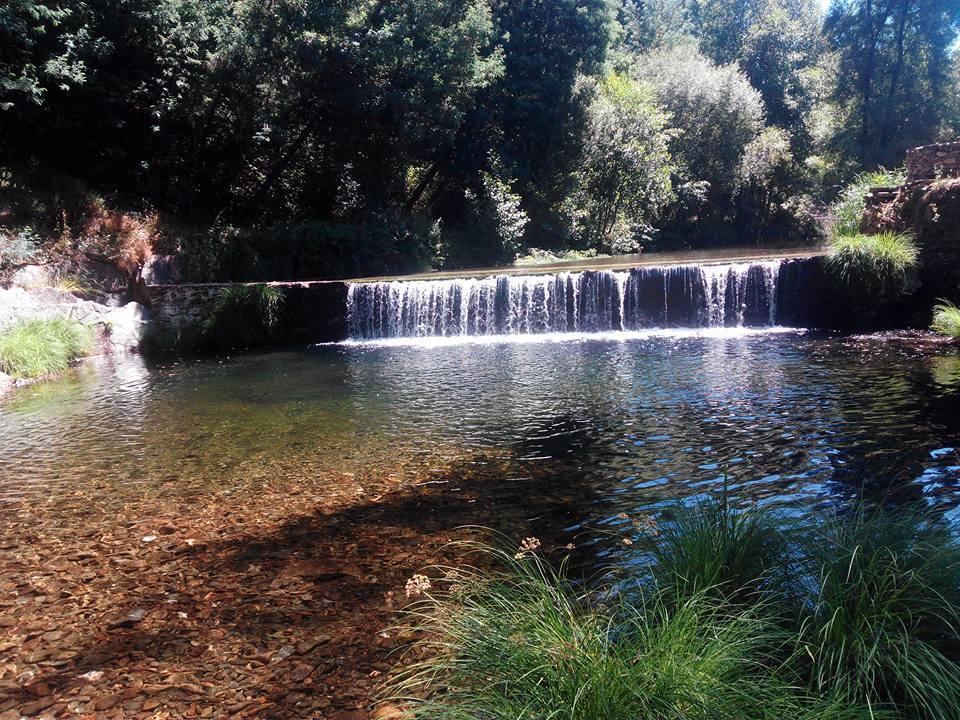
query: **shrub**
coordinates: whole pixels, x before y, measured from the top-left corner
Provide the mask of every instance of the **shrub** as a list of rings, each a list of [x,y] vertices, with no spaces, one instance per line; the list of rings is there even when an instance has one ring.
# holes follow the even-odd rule
[[[513,264],[523,266],[545,264],[549,264],[572,261],[577,261],[608,257],[608,255],[598,254],[595,249],[581,250],[570,249],[566,250],[547,250],[536,248],[529,248],[526,254],[518,258]]]
[[[911,235],[901,233],[886,232],[875,235],[834,236],[830,241],[830,252],[826,260],[828,269],[837,279],[850,288],[881,292],[899,290],[905,279],[907,271],[916,267],[919,253]]]
[[[960,308],[948,301],[943,301],[934,307],[931,329],[935,332],[954,337],[960,337]]]
[[[844,188],[831,206],[829,213],[829,220],[831,232],[834,236],[855,236],[859,234],[861,222],[865,208],[865,197],[871,187],[894,187],[902,185],[905,181],[905,171],[901,169],[891,170],[880,168],[873,172],[867,172],[858,174],[851,183]]]
[[[944,653],[955,656],[960,626],[960,548],[950,529],[924,514],[860,512],[828,522],[819,531],[807,534],[807,554],[813,591],[808,603],[809,613],[799,632],[804,656],[809,657],[813,691],[828,690],[852,701],[876,708],[893,708],[909,718],[960,718],[960,667]]]
[[[0,370],[16,378],[34,378],[63,371],[72,363],[89,352],[92,345],[92,331],[82,324],[64,317],[24,319],[0,334]]]
[[[279,315],[283,300],[283,292],[277,288],[264,284],[238,285],[221,289],[215,300],[211,313],[202,325],[202,343],[218,350],[259,345],[268,342],[279,320]]]
[[[86,220],[82,228],[81,251],[102,256],[114,263],[118,268],[129,275],[134,276],[152,256],[159,234],[159,217],[156,213],[139,214],[122,212],[108,208],[102,199],[96,198],[89,202],[86,212]]]
[[[16,268],[29,262],[35,257],[39,249],[39,238],[31,228],[27,227],[15,231],[0,228],[0,281],[8,273]]]

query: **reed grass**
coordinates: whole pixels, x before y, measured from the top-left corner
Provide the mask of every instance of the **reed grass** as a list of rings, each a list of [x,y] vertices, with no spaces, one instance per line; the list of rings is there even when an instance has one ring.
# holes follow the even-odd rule
[[[873,708],[893,709],[906,718],[960,718],[960,667],[952,660],[960,646],[960,548],[952,529],[925,512],[868,512],[860,509],[851,516],[833,519],[807,535],[807,560],[810,572],[811,591],[797,636],[810,663],[810,687],[815,691],[825,690]]]
[[[732,504],[725,490],[718,499],[711,498],[690,506],[682,505],[671,510],[667,521],[659,523],[648,552],[653,562],[649,570],[658,588],[669,589],[680,597],[692,597],[703,592],[731,602],[748,603],[771,596],[783,597],[793,592],[793,586],[798,580],[789,535],[785,530],[786,521],[774,513],[757,508],[739,508]]]
[[[906,175],[904,169],[888,170],[880,168],[875,171],[861,173],[854,177],[853,181],[843,189],[830,208],[831,236],[853,236],[858,235],[865,207],[865,196],[872,187],[896,187],[904,184]]]
[[[202,325],[199,344],[221,350],[260,345],[268,342],[279,320],[284,298],[283,291],[267,284],[235,285],[221,289],[215,299],[211,313]]]

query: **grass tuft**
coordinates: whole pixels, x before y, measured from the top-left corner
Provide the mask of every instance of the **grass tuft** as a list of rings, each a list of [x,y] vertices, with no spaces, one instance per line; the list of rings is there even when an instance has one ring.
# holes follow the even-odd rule
[[[481,554],[481,567],[440,568],[439,577],[413,576],[407,593],[421,597],[406,610],[414,634],[413,663],[393,674],[386,685],[387,702],[408,718],[509,720],[673,718],[687,720],[820,720],[900,718],[943,720],[960,717],[960,545],[951,526],[924,512],[856,511],[850,515],[801,525],[764,510],[744,510],[722,499],[679,510],[649,533],[651,562],[637,571],[636,583],[602,584],[589,593],[568,579],[564,562],[557,568],[539,552],[539,542],[528,538],[517,552],[468,543],[469,551]]]
[[[651,571],[657,587],[671,590],[681,597],[691,597],[704,593],[733,602],[748,603],[769,595],[787,596],[796,580],[791,547],[781,519],[771,512],[758,508],[741,509],[732,505],[725,491],[719,499],[710,499],[691,506],[681,506],[669,513],[672,517],[668,522],[659,522],[650,551],[652,561]]]
[[[93,342],[92,331],[81,323],[62,317],[24,319],[0,334],[0,370],[16,378],[35,378],[63,371],[72,363],[89,352]]]
[[[202,326],[202,343],[221,350],[260,345],[268,342],[279,320],[281,307],[284,299],[283,290],[264,284],[236,285],[221,289],[215,300],[211,313]]]
[[[830,208],[831,232],[832,236],[854,236],[859,234],[861,222],[865,208],[865,196],[872,187],[896,187],[902,185],[905,181],[905,169],[889,170],[880,168],[876,171],[859,173],[849,185],[845,187]]]
[[[834,236],[830,241],[830,253],[827,257],[827,269],[848,287],[857,289],[894,290],[901,288],[908,271],[917,265],[919,253],[911,235],[902,233],[885,232],[875,235]]]
[[[800,628],[799,637],[811,665],[811,687],[816,691],[827,690],[869,707],[894,709],[912,718],[960,717],[960,667],[954,662],[960,638],[960,548],[951,530],[924,513],[901,512],[896,514],[860,510],[851,517],[833,519],[807,536],[808,559],[813,591],[807,605],[810,610]]]
[[[785,717],[827,720],[867,718],[866,709],[834,699],[809,697],[780,679],[778,654],[787,641],[781,629],[759,608],[731,606],[703,592],[682,599],[657,591],[640,603],[628,603],[610,587],[586,595],[539,556],[528,552],[515,557],[508,551],[481,549],[497,570],[446,570],[446,577],[432,582],[423,599],[408,609],[413,629],[424,637],[415,650],[427,657],[395,674],[386,687],[387,703],[404,706],[406,718],[517,720],[563,719],[568,720],[635,720],[639,718],[673,718],[689,720],[762,720]]]
[[[934,307],[931,328],[934,332],[953,337],[960,337],[960,309],[954,304],[948,301],[944,300]]]

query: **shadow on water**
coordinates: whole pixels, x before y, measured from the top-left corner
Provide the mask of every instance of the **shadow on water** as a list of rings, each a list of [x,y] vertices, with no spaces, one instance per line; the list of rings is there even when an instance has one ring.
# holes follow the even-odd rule
[[[0,688],[0,706],[13,697],[23,706],[36,701],[36,687],[59,702],[80,696],[93,699],[79,708],[92,712],[122,707],[131,714],[159,707],[202,716],[209,707],[217,717],[293,718],[298,717],[363,717],[378,676],[396,659],[387,657],[409,638],[386,628],[396,622],[406,579],[424,565],[457,562],[457,550],[446,546],[451,539],[473,537],[479,531],[454,528],[480,524],[514,539],[533,535],[542,539],[545,552],[559,560],[574,536],[568,529],[596,499],[572,471],[577,462],[526,462],[513,457],[487,457],[479,454],[452,464],[409,486],[370,497],[360,496],[341,507],[316,506],[312,512],[288,518],[263,533],[254,508],[233,507],[225,500],[221,511],[225,517],[251,513],[240,534],[164,552],[131,576],[128,569],[116,589],[133,580],[136,592],[115,597],[118,621],[104,627],[95,622],[72,644],[77,658],[32,677],[27,690]],[[583,548],[577,563],[591,566],[590,548]],[[140,621],[123,620],[132,608],[142,614]],[[102,679],[90,681],[90,674],[103,674]]]

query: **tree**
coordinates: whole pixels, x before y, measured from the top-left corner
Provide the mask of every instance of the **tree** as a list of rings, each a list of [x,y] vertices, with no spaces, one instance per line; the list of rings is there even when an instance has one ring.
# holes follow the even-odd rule
[[[654,105],[651,92],[626,76],[613,74],[585,91],[592,94],[588,112],[587,128],[583,138],[583,155],[576,176],[576,188],[569,200],[576,236],[580,245],[611,253],[638,252],[643,238],[649,234],[652,220],[671,197],[670,175],[672,168],[668,147],[667,116]]]
[[[750,25],[742,41],[739,63],[753,87],[759,91],[764,102],[766,122],[787,130],[792,135],[794,148],[809,147],[810,133],[805,123],[818,97],[818,66],[825,49],[820,27],[819,11],[814,0],[760,0],[754,21]]]
[[[670,143],[670,149],[679,166],[678,173],[686,180],[698,180],[710,182],[715,198],[732,192],[744,149],[757,136],[763,125],[763,105],[759,94],[735,65],[717,66],[691,48],[680,48],[675,50],[655,52],[638,60],[634,68],[635,77],[652,88],[657,103],[669,113],[671,126],[677,130]]]
[[[72,13],[71,8],[38,0],[6,0],[0,7],[0,109],[10,109],[16,102],[42,103],[49,86],[53,85],[65,88],[85,80],[85,66],[75,53],[75,44],[82,39],[82,28],[72,34],[64,25]]]
[[[960,21],[960,2],[953,0],[836,0],[832,5],[825,24],[825,32],[840,56],[836,99],[850,108],[852,120],[841,131],[845,137],[837,140],[854,146],[860,165],[899,164],[905,148],[935,139],[943,118],[953,44]]]

